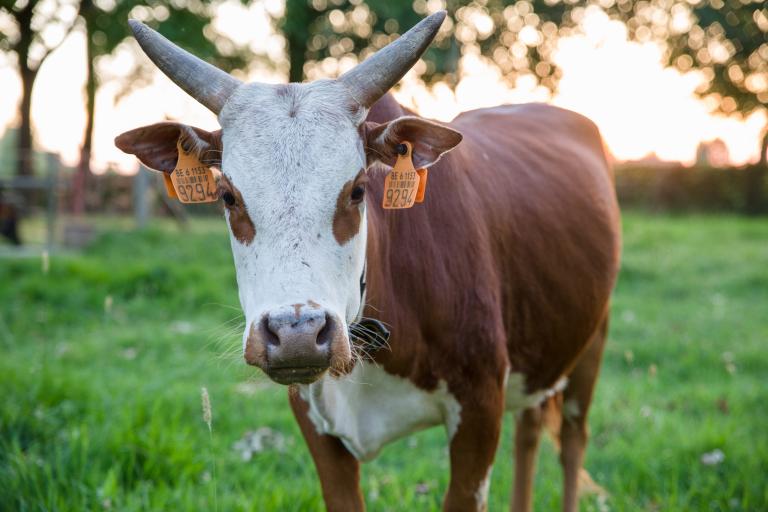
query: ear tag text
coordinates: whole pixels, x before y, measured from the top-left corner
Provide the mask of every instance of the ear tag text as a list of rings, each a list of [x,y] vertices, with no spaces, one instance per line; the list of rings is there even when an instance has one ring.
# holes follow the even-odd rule
[[[217,187],[212,170],[200,161],[195,154],[185,152],[180,141],[177,141],[178,159],[176,166],[170,177],[175,193],[180,202],[188,204],[213,202],[218,199]]]
[[[426,169],[415,170],[412,158],[412,146],[410,142],[405,141],[401,144],[406,148],[405,153],[398,155],[395,165],[385,178],[382,208],[387,209],[398,209],[411,208],[415,202],[423,202],[426,183]]]

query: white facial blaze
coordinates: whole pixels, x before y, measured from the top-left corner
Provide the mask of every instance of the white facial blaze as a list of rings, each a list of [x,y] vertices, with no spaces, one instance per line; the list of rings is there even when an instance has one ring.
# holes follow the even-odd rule
[[[342,245],[334,238],[333,221],[339,195],[343,187],[365,167],[365,156],[357,128],[364,119],[366,111],[353,109],[343,86],[331,81],[274,86],[255,84],[241,87],[228,101],[219,117],[223,132],[222,170],[240,192],[255,229],[255,238],[247,245],[230,236],[241,302],[248,327],[268,310],[313,301],[343,321],[351,322],[360,310],[359,280],[365,260],[366,220],[362,204],[359,231]]]

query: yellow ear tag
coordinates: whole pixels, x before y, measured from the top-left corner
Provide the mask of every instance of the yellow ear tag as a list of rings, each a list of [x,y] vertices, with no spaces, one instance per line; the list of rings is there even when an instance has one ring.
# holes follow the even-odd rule
[[[424,201],[428,174],[428,168],[422,168],[417,170],[417,173],[419,177],[419,184],[416,196],[415,203],[421,203]]]
[[[185,152],[181,145],[181,141],[177,141],[178,159],[176,166],[170,177],[178,199],[183,203],[204,203],[216,201],[218,196],[216,183],[211,169],[199,161],[196,155]]]
[[[178,199],[178,195],[176,193],[170,174],[163,172],[163,180],[168,197]]]
[[[390,173],[386,176],[384,186],[383,204],[382,205],[384,209],[400,209],[412,207],[417,198],[417,194],[420,182],[420,178],[414,167],[412,160],[412,147],[411,142],[405,142],[401,143],[406,146],[406,153],[403,155],[398,155],[396,163]]]

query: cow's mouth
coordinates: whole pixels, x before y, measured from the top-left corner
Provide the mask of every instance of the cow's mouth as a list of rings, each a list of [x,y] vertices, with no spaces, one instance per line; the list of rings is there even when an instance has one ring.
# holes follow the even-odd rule
[[[306,367],[286,367],[270,368],[266,373],[272,380],[280,384],[286,385],[295,384],[309,384],[319,379],[328,368],[327,366],[310,366]]]

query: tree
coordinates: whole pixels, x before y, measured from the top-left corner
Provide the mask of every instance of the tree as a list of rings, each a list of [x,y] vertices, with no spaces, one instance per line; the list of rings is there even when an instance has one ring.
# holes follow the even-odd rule
[[[765,111],[768,104],[768,8],[763,0],[702,0],[669,4],[661,0],[649,2],[628,2],[613,4],[608,10],[610,15],[625,22],[632,36],[639,40],[654,39],[664,46],[667,63],[683,71],[694,69],[702,71],[705,80],[696,92],[708,99],[714,110],[728,115],[735,114],[745,116],[759,110]],[[768,173],[768,125],[761,136],[759,163],[748,171],[746,198],[746,209],[749,214],[762,213],[765,209],[765,178]]]
[[[215,15],[210,5],[192,2],[188,4],[179,2],[122,0],[113,3],[95,2],[91,0],[81,0],[79,12],[86,36],[87,63],[85,92],[86,120],[80,159],[73,185],[73,213],[80,214],[85,210],[85,193],[87,178],[90,174],[90,166],[95,110],[95,96],[101,80],[94,66],[98,59],[112,53],[127,38],[132,36],[127,21],[131,16],[149,24],[187,50],[225,70],[243,67],[248,62],[246,52],[238,48],[223,36],[216,34],[219,46],[212,40],[203,36]],[[134,86],[143,82],[135,75],[142,74],[140,69],[131,74],[136,78],[129,85]],[[227,48],[226,53],[219,48]]]
[[[17,143],[17,175],[32,175],[31,156],[33,145],[33,138],[31,118],[31,94],[39,70],[44,61],[64,40],[72,30],[82,29],[86,36],[86,76],[85,95],[86,121],[80,160],[73,184],[73,212],[83,213],[86,182],[90,171],[96,92],[99,86],[99,77],[96,71],[96,60],[112,53],[122,41],[131,36],[127,21],[128,17],[135,17],[150,24],[183,47],[224,69],[243,67],[247,62],[246,53],[216,33],[219,45],[207,37],[200,37],[215,15],[210,3],[153,1],[121,0],[102,2],[91,0],[57,1],[51,14],[47,14],[52,5],[35,0],[0,0],[0,13],[8,15],[12,23],[2,25],[3,30],[0,36],[0,48],[16,53],[22,84],[22,97],[19,107],[20,128]],[[53,28],[58,28],[59,36],[52,39],[44,35]],[[229,48],[227,52],[220,51],[221,47]],[[132,85],[142,82],[137,79]]]
[[[22,94],[19,109],[20,124],[16,146],[17,152],[17,175],[32,175],[31,153],[32,149],[31,100],[32,91],[40,67],[49,56],[58,48],[75,26],[77,14],[77,7],[75,2],[62,1],[46,4],[44,9],[37,9],[43,3],[38,0],[0,0],[0,12],[6,19],[6,23],[0,24],[0,50],[16,53],[22,86]],[[59,32],[54,37],[43,33],[42,27],[57,29],[49,32]]]
[[[285,16],[273,20],[285,36],[288,48],[289,72],[289,82],[300,82],[306,77],[308,70],[312,75],[312,68],[330,57],[329,64],[344,58],[362,59],[391,42],[399,33],[420,21],[426,12],[426,2],[415,2],[416,10],[410,2],[394,2],[387,0],[330,0],[286,0]],[[425,75],[431,81],[449,78],[445,76],[447,72],[455,72],[456,54],[457,47],[452,38],[446,36],[447,32],[439,35],[424,56],[430,67]]]

